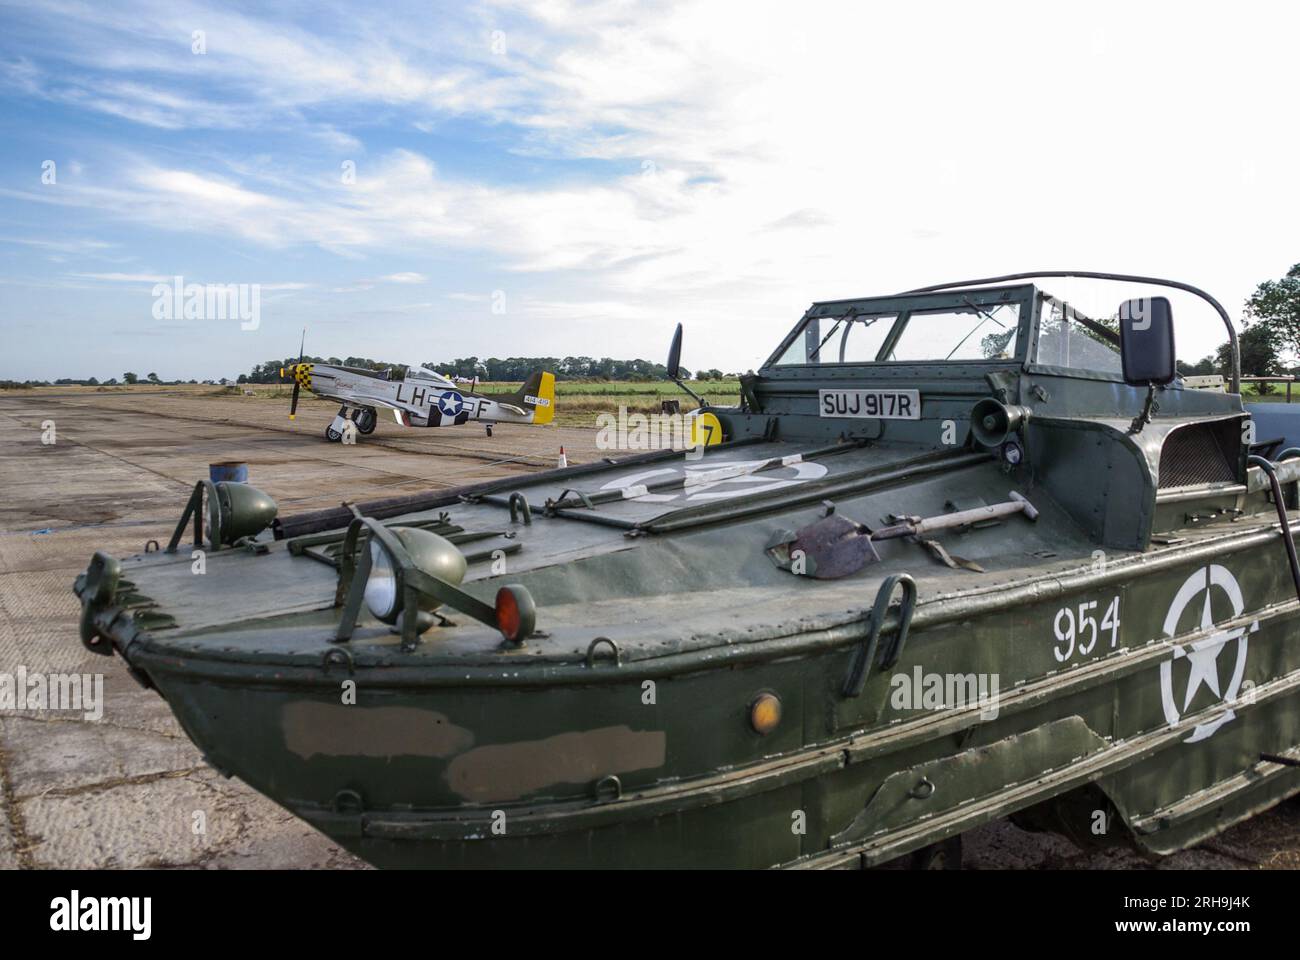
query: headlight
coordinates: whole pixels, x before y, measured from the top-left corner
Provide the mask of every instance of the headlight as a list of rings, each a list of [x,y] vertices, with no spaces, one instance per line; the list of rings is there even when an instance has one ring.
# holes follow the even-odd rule
[[[245,483],[230,481],[222,481],[215,484],[217,504],[208,501],[208,523],[209,535],[213,541],[225,545],[232,545],[241,538],[255,536],[267,528],[275,519],[278,509],[274,500],[262,491]]]
[[[377,618],[391,623],[396,616],[398,599],[396,577],[391,561],[387,553],[377,541],[371,540],[369,547],[371,558],[371,572],[365,587],[364,598],[368,608]]]
[[[536,607],[527,587],[517,583],[499,587],[492,606],[460,588],[469,567],[466,558],[452,542],[425,529],[403,526],[389,527],[372,518],[357,515],[350,525],[344,540],[337,591],[343,610],[334,638],[337,643],[351,640],[363,607],[401,636],[402,652],[414,651],[421,635],[436,623],[434,611],[444,604],[499,631],[508,644],[523,645],[530,636],[544,636],[536,628]]]
[[[417,569],[445,583],[459,585],[464,579],[468,565],[464,556],[455,545],[446,539],[429,531],[410,527],[389,528]],[[371,570],[364,590],[364,599],[369,610],[378,619],[391,625],[397,622],[402,606],[403,585],[399,565],[394,563],[386,547],[378,538],[372,537],[370,543]],[[422,592],[419,601],[420,613],[430,614],[442,604],[435,598]],[[422,631],[432,624],[432,617],[423,618],[419,626]]]

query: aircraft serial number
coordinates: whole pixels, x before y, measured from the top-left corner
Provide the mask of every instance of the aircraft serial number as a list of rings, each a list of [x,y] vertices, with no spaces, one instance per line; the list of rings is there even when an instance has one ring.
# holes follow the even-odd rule
[[[921,405],[919,391],[915,390],[819,390],[819,411],[821,417],[892,419],[920,420]]]

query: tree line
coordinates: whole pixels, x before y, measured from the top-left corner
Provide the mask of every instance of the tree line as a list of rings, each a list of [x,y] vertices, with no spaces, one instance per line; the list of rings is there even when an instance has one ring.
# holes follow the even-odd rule
[[[428,361],[420,364],[444,375],[483,381],[525,381],[532,372],[543,370],[552,372],[561,380],[585,379],[619,381],[643,381],[663,379],[668,375],[665,365],[641,359],[627,360],[585,357],[544,357],[480,358],[472,356],[448,361]],[[391,370],[394,378],[404,377],[409,366],[359,357],[331,357],[303,356],[302,361],[378,371]],[[280,382],[280,368],[299,362],[297,356],[256,364],[249,373],[240,376],[237,382],[262,384]],[[696,372],[698,379],[721,379],[725,376],[719,369],[709,369]],[[692,378],[691,371],[682,370],[685,379]]]

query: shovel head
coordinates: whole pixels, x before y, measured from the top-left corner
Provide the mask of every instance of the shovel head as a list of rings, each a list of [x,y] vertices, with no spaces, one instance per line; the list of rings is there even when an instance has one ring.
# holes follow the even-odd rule
[[[869,529],[841,515],[832,514],[793,532],[781,531],[774,537],[765,550],[778,567],[799,575],[806,575],[818,579],[835,579],[849,575],[880,559],[874,547]]]

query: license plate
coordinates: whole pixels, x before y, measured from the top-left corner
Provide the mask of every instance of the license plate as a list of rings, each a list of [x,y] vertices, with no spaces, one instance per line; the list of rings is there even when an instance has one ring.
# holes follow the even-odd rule
[[[921,405],[919,390],[819,390],[819,412],[821,417],[889,419],[920,420]]]

